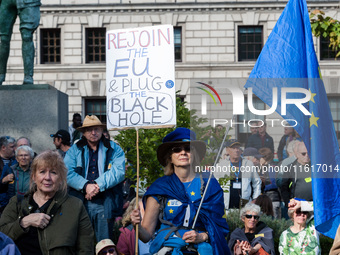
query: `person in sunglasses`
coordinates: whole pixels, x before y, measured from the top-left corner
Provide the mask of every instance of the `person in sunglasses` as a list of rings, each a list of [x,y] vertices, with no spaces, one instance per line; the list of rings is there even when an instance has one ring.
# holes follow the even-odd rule
[[[315,230],[314,220],[312,216],[313,212],[313,206],[312,202],[302,201],[297,200],[299,199],[291,199],[289,203],[288,214],[292,221],[293,221],[293,225],[283,232],[280,237],[279,246],[279,250],[280,254],[284,255],[293,254],[311,254],[316,255],[321,254],[321,250],[319,238],[319,233]]]
[[[151,185],[145,194],[143,200],[145,207],[145,213],[142,223],[139,209],[133,210],[131,214],[131,220],[134,226],[140,224],[138,229],[139,239],[146,243],[157,233],[150,247],[150,254],[182,254],[183,249],[190,250],[193,248],[200,254],[209,254],[216,255],[229,254],[229,249],[225,238],[229,231],[224,212],[223,191],[215,178],[212,178],[208,187],[206,188],[208,177],[195,171],[206,152],[206,144],[202,141],[197,141],[195,133],[189,129],[185,128],[178,128],[164,137],[163,142],[157,149],[157,157],[159,161],[164,167],[165,176],[158,179]],[[197,216],[196,214],[205,188],[206,194],[200,212]],[[195,215],[198,219],[194,230],[192,227]]]
[[[108,255],[106,254],[113,255],[124,255],[124,254],[119,252],[116,246],[112,240],[110,239],[104,239],[97,243],[96,248],[96,255]]]
[[[275,254],[273,234],[273,230],[265,225],[262,221],[259,221],[261,213],[261,210],[259,206],[250,202],[248,203],[241,209],[240,214],[241,219],[244,223],[244,228],[236,228],[231,234],[228,244],[230,248],[233,255],[237,255],[254,254],[258,255],[271,254]]]

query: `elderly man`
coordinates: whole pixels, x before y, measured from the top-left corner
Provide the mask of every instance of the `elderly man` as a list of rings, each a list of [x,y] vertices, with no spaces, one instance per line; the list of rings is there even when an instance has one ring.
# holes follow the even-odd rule
[[[1,55],[0,64],[0,86],[5,81],[6,71],[10,48],[10,43],[13,27],[17,16],[19,16],[20,22],[20,27],[19,25],[22,41],[22,55],[24,66],[24,79],[23,84],[33,84],[33,71],[35,50],[33,40],[33,34],[39,25],[40,19],[40,7],[41,3],[40,0],[1,0],[0,11],[0,57]]]
[[[274,144],[273,139],[271,136],[270,137],[266,131],[266,123],[257,122],[259,123],[258,132],[257,134],[254,134],[249,137],[247,143],[246,148],[251,147],[253,147],[259,150],[260,149],[264,147],[266,147],[270,149],[274,154]]]
[[[287,171],[284,171],[282,182],[281,190],[283,199],[287,208],[290,198],[297,197],[309,201],[313,201],[312,190],[312,183],[310,167],[310,159],[305,144],[302,142],[297,142],[296,146],[296,155],[295,155],[297,159],[291,164],[286,167]]]
[[[71,194],[83,199],[85,207],[88,213],[95,231],[97,241],[104,239],[112,238],[114,218],[122,214],[123,202],[122,184],[125,174],[125,156],[123,150],[116,144],[103,136],[103,128],[105,127],[97,117],[93,115],[91,116],[86,116],[82,126],[77,129],[83,133],[83,137],[69,149],[64,159],[66,165],[68,169],[68,174],[67,179]]]
[[[19,137],[16,142],[16,146],[15,147],[17,148],[24,145],[31,147],[32,147],[32,145],[30,141],[27,137]]]
[[[222,159],[217,166],[214,175],[218,180],[224,190],[229,192],[224,192],[224,201],[226,209],[239,208],[245,205],[249,201],[256,198],[260,195],[261,191],[261,179],[260,179],[256,169],[251,161],[246,159],[242,159],[241,154],[240,143],[235,139],[230,139],[226,144],[226,148],[228,155],[229,155],[227,159]],[[231,181],[225,182],[225,177],[230,178]]]
[[[69,132],[65,130],[61,129],[57,131],[58,132],[49,136],[53,138],[53,142],[56,148],[60,155],[64,158],[67,152],[71,146],[71,140]]]
[[[2,171],[5,165],[9,165],[10,166],[17,162],[15,162],[14,154],[15,156],[15,139],[12,137],[7,136],[3,136],[1,137],[0,138],[0,176],[2,173]]]

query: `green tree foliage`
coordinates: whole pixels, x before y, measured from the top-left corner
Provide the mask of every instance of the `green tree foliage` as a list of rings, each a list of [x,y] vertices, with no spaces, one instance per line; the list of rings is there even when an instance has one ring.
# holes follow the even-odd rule
[[[315,10],[310,13],[310,17],[312,32],[314,36],[318,37],[322,36],[325,38],[329,37],[330,41],[329,47],[334,51],[338,52],[336,55],[336,58],[340,56],[340,50],[339,52],[340,43],[340,22],[328,16],[325,16],[325,13],[319,10]]]
[[[157,160],[157,148],[162,142],[164,136],[176,128],[161,128],[157,129],[139,129],[139,155],[140,177],[143,181],[140,188],[145,189],[158,178],[164,175],[163,168]],[[115,138],[115,139],[126,153],[126,157],[128,162],[127,166],[126,176],[132,180],[136,180],[137,158],[136,135],[136,130],[132,129],[121,131],[120,132]],[[206,119],[197,117],[195,110],[190,110],[186,107],[186,103],[182,101],[178,96],[176,102],[177,123],[177,127],[183,127],[190,128],[196,131],[199,139],[202,132],[203,132],[200,126],[206,122]]]

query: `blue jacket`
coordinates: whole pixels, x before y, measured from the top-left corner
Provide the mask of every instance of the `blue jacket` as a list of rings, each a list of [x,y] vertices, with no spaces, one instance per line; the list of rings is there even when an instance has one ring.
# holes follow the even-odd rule
[[[122,149],[115,143],[103,137],[102,137],[99,143],[98,167],[99,177],[95,180],[104,196],[105,218],[110,219],[122,214],[123,201],[122,184],[125,177],[125,155]],[[71,191],[70,194],[74,195],[83,200],[86,195],[82,192],[85,184],[89,181],[86,178],[88,170],[89,158],[89,150],[86,138],[83,136],[81,140],[80,140],[69,149],[64,159],[65,164],[68,169],[67,181]]]
[[[17,163],[13,165],[5,168],[1,176],[1,180],[9,174],[14,174],[14,180],[12,183],[8,183],[4,184],[1,181],[0,188],[0,193],[7,193],[7,200],[4,199],[4,204],[1,205],[7,205],[9,201],[10,198],[16,195],[20,195],[20,191],[23,193],[22,196],[27,192],[29,188],[30,172],[30,168],[26,171],[17,171],[17,167],[21,169],[18,164],[19,163]],[[18,189],[16,192],[16,187],[20,189],[18,193]]]
[[[2,160],[0,158],[0,170],[1,174],[0,181],[0,211],[2,211],[8,203],[9,202],[9,198],[7,194],[7,190],[8,186],[7,184],[2,184],[2,179],[7,175],[4,175],[4,172],[6,172],[10,171],[10,167],[18,163],[16,159],[14,158],[12,158],[9,164],[4,165]]]

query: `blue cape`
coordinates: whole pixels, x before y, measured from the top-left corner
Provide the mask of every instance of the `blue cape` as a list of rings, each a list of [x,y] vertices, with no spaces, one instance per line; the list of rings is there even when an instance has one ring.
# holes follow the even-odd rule
[[[197,220],[200,221],[204,224],[205,228],[208,232],[211,245],[213,248],[215,255],[230,254],[226,239],[225,239],[229,231],[228,225],[225,218],[222,218],[225,214],[224,208],[223,191],[215,178],[212,178],[210,183],[203,203]],[[167,198],[179,200],[182,204],[180,207],[177,215],[172,222],[175,226],[182,226],[184,221],[185,213],[187,206],[190,205],[190,214],[194,216],[198,209],[201,198],[192,203],[186,191],[184,186],[175,173],[171,175],[159,178],[153,183],[147,191],[143,199],[146,201],[147,196],[155,196],[159,195]],[[204,178],[204,179],[205,186],[208,178]]]

